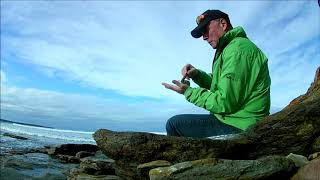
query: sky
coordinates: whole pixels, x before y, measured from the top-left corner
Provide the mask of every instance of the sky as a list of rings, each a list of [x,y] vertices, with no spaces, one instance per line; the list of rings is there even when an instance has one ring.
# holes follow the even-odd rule
[[[248,36],[267,56],[271,80],[271,114],[283,109],[295,97],[305,93],[312,82],[317,68],[320,64],[320,9],[317,0],[285,1],[9,1],[3,0],[1,6],[1,118],[20,122],[31,123],[63,129],[94,131],[101,128],[115,130],[164,132],[167,119],[176,114],[189,113],[209,113],[185,100],[184,96],[164,88],[161,83],[181,79],[180,71],[185,64],[190,63],[197,68],[210,72],[214,51],[204,40],[191,38],[190,31],[196,26],[195,18],[208,9],[220,9],[228,14],[234,27],[243,26]],[[196,86],[193,82],[191,86]]]

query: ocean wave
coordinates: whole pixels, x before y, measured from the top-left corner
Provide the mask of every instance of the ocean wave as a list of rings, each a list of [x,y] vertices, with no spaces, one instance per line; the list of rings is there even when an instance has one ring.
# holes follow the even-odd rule
[[[59,129],[51,128],[39,127],[26,125],[14,123],[12,123],[12,125],[17,126],[31,128],[36,129],[40,129],[50,131],[64,132],[69,133],[73,133],[88,134],[93,134],[94,132],[79,131],[73,130],[69,130]]]
[[[76,131],[70,130],[53,129],[51,128],[37,127],[25,125],[18,124],[12,123],[14,124],[2,123],[1,126],[1,130],[4,131],[21,135],[25,135],[34,136],[42,138],[47,138],[58,139],[66,141],[70,141],[88,143],[95,143],[94,139],[92,137],[93,132]]]

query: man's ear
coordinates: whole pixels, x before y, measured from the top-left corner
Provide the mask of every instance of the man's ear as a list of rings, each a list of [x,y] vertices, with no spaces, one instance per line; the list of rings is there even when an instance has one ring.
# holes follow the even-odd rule
[[[220,24],[221,24],[224,31],[226,31],[228,26],[228,25],[227,21],[223,18],[220,19]]]

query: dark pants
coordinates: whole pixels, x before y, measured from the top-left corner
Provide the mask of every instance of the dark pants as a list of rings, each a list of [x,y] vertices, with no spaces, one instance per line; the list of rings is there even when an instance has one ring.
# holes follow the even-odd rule
[[[167,135],[170,136],[179,136],[199,138],[229,134],[235,134],[240,133],[243,131],[242,130],[226,124],[222,123],[211,114],[180,114],[182,115],[177,115],[170,118],[167,122],[166,127]]]

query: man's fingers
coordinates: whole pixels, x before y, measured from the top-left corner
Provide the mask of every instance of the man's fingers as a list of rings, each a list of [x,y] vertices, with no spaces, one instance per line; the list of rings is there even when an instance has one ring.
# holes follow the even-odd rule
[[[177,86],[166,83],[162,83],[163,86],[165,86],[165,88],[172,90],[177,92],[177,91],[179,87],[177,87]]]
[[[172,83],[180,87],[180,84],[182,84],[178,81],[177,80],[173,80]]]
[[[171,85],[167,83],[162,83],[163,86],[166,86],[164,87],[168,89],[173,85]]]

